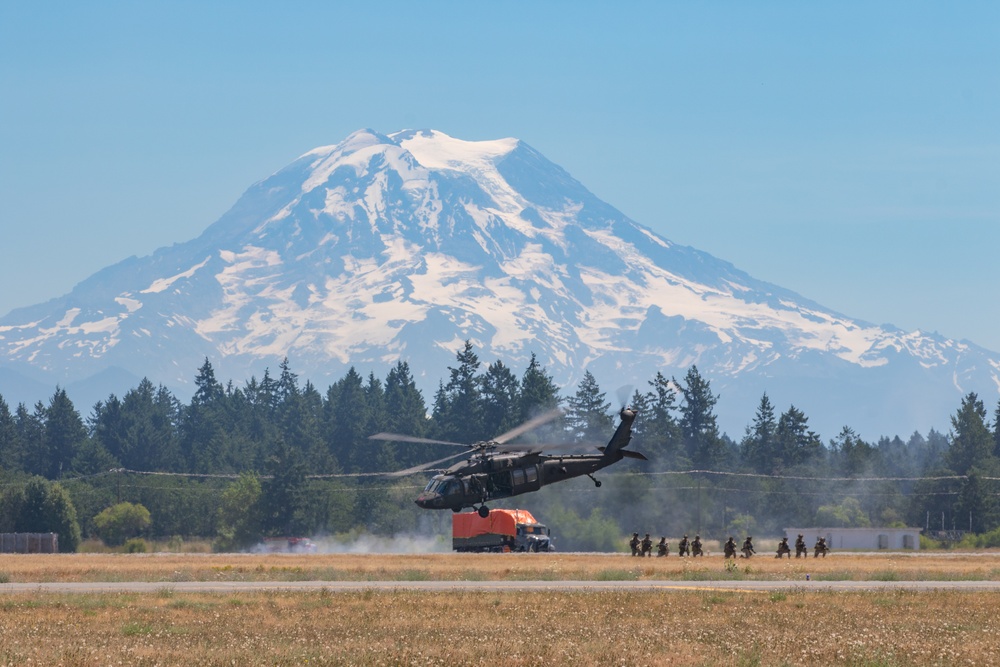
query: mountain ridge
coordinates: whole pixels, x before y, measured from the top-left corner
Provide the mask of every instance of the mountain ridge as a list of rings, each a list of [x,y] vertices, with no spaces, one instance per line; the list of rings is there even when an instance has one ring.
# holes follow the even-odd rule
[[[786,391],[826,432],[838,427],[824,412],[835,404],[841,425],[879,404],[890,418],[917,422],[894,428],[940,427],[964,390],[997,391],[1000,356],[970,343],[863,322],[835,312],[788,289],[756,279],[728,262],[661,237],[590,193],[579,181],[522,141],[512,138],[470,143],[434,130],[406,130],[384,135],[365,128],[334,145],[315,148],[249,188],[228,211],[196,238],[104,268],[61,297],[0,317],[0,362],[42,369],[64,386],[112,367],[174,387],[189,385],[195,369],[208,356],[221,374],[239,380],[289,357],[303,375],[317,380],[334,378],[351,365],[380,372],[400,358],[428,360],[437,370],[446,368],[463,340],[473,339],[483,359],[522,365],[533,351],[569,394],[586,369],[605,382],[641,386],[658,370],[679,376],[695,363],[747,424],[761,393],[777,399]],[[934,387],[932,402],[900,387],[898,378]],[[884,428],[877,417],[860,417],[860,429]],[[827,395],[859,393],[854,402]]]

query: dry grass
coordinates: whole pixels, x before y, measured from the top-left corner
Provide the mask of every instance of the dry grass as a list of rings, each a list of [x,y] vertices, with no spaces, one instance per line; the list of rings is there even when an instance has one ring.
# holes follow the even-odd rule
[[[470,593],[365,592],[347,593],[176,594],[167,589],[150,595],[11,595],[0,598],[0,664],[93,665],[513,665],[793,665],[815,663],[858,665],[999,665],[1000,618],[995,611],[996,596],[988,593],[896,592],[847,593],[799,592],[750,594],[710,592]]]
[[[664,558],[634,558],[622,555],[544,554],[308,555],[274,554],[132,554],[0,555],[0,582],[193,581],[278,581],[319,580],[323,581],[428,580],[514,581],[519,580],[778,580],[797,581],[809,574],[815,580],[1000,580],[1000,552],[983,552],[964,554],[908,554],[890,553],[874,555],[835,553],[825,559],[779,560],[765,554],[749,560],[738,559],[730,570],[719,555],[696,559]]]

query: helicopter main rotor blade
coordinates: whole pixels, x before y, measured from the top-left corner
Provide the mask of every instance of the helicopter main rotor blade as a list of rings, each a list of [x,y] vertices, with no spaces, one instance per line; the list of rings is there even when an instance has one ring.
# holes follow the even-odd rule
[[[623,408],[627,407],[633,395],[633,385],[628,384],[618,388],[617,393],[616,391],[621,407]]]
[[[539,453],[543,454],[569,452],[585,453],[591,450],[598,451],[600,446],[592,443],[531,443],[519,445],[513,444],[497,446],[496,451],[505,453],[522,452],[534,454]]]
[[[400,477],[424,471],[434,466],[445,462],[465,455],[465,452],[461,452],[441,459],[416,466],[403,470],[387,474],[388,477]]]
[[[541,414],[525,422],[519,426],[496,437],[492,441],[498,444],[503,444],[529,431],[539,427],[557,418],[562,415],[562,410],[557,408]]]
[[[392,433],[381,432],[368,437],[369,440],[378,440],[427,444],[455,446],[462,447],[468,449],[470,446],[466,444],[440,440],[424,438]]]

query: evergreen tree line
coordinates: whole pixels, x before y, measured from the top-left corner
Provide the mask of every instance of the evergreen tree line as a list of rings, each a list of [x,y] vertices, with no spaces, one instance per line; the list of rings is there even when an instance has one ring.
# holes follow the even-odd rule
[[[570,440],[585,445],[605,445],[615,427],[617,410],[588,371],[572,396],[563,396],[534,355],[520,377],[500,360],[485,366],[467,341],[428,406],[406,362],[398,362],[383,379],[351,369],[322,393],[310,382],[300,383],[286,358],[275,378],[268,371],[239,385],[218,382],[209,359],[198,369],[192,401],[183,405],[169,390],[144,379],[122,397],[108,396],[84,419],[59,387],[46,405],[9,407],[0,396],[0,532],[23,531],[30,522],[27,497],[64,496],[77,516],[49,521],[63,527],[77,521],[84,536],[95,534],[94,516],[118,502],[140,503],[151,512],[151,535],[213,536],[228,548],[250,544],[265,535],[340,533],[359,530],[390,534],[429,524],[439,529],[448,518],[416,509],[411,500],[428,476],[392,479],[373,474],[403,469],[455,453],[454,447],[370,441],[368,435],[383,431],[468,444],[494,437],[549,409],[562,406],[564,417],[527,438]],[[710,382],[692,366],[682,379],[657,374],[627,400],[638,411],[631,448],[646,454],[650,462],[625,461],[603,472],[609,483],[598,492],[586,479],[558,484],[506,503],[539,512],[565,540],[562,548],[614,548],[620,535],[640,529],[667,535],[701,529],[707,533],[776,532],[784,526],[902,524],[967,529],[982,533],[1000,526],[1000,401],[991,420],[983,401],[970,392],[952,418],[951,432],[864,441],[848,426],[826,443],[808,427],[808,416],[793,405],[780,414],[765,393],[740,440],[720,434]],[[80,532],[60,539],[75,548]]]

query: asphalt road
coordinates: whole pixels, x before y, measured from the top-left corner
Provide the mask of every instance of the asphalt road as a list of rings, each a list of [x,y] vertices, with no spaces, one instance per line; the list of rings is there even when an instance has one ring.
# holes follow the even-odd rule
[[[359,581],[235,582],[82,582],[56,583],[0,583],[0,593],[60,593],[153,593],[162,591],[200,593],[243,593],[261,591],[315,591],[324,590],[341,593],[356,591],[415,591],[438,592],[466,591],[483,592],[522,591],[594,592],[599,591],[716,591],[761,592],[794,590],[809,591],[870,591],[875,590],[944,591],[1000,591],[1000,581],[808,581],[798,581]]]

